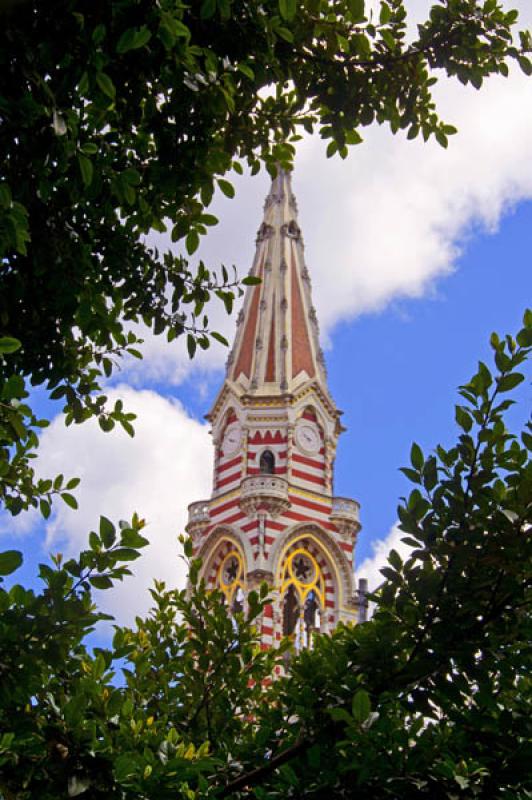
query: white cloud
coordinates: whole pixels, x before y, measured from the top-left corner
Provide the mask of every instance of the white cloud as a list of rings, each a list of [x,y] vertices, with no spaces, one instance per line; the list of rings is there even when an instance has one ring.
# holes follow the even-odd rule
[[[387,563],[389,553],[393,549],[397,551],[403,560],[404,560],[412,548],[400,540],[407,535],[399,529],[397,522],[390,530],[386,538],[377,540],[372,543],[373,555],[361,562],[360,566],[356,566],[356,575],[357,579],[362,578],[367,579],[369,591],[375,591],[382,582],[384,578],[380,571]]]
[[[179,557],[177,535],[184,531],[188,503],[210,496],[212,471],[212,447],[207,427],[189,417],[179,402],[167,400],[152,391],[136,391],[123,384],[108,395],[111,402],[120,396],[126,408],[138,415],[135,425],[136,436],[132,439],[119,429],[104,435],[93,421],[66,428],[61,417],[56,418],[42,436],[38,468],[42,474],[78,476],[83,480],[76,492],[80,508],[73,512],[58,500],[55,505],[57,510],[47,527],[47,543],[52,550],[73,554],[86,546],[89,530],[97,529],[100,513],[117,523],[121,519],[129,519],[135,511],[148,522],[144,532],[151,544],[143,550],[143,556],[131,565],[134,575],[115,588],[101,593],[100,604],[103,609],[117,615],[121,622],[127,622],[149,608],[150,598],[147,590],[154,578],[165,580],[169,586],[184,586],[186,575],[185,565]]]
[[[314,300],[326,334],[340,320],[381,309],[396,298],[421,296],[434,289],[434,280],[452,271],[461,248],[475,225],[493,232],[504,214],[518,201],[532,196],[532,160],[529,153],[532,136],[532,81],[515,72],[510,79],[492,78],[481,92],[445,81],[437,95],[441,116],[460,129],[445,151],[433,142],[407,142],[402,135],[394,137],[383,129],[370,130],[365,143],[355,150],[345,163],[336,160],[326,165],[314,140],[305,143],[298,166],[297,185],[311,270],[315,285]]]

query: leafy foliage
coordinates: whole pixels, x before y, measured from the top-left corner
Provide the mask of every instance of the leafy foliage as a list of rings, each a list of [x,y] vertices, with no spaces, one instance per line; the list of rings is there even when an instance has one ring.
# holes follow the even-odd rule
[[[199,562],[191,560],[189,593],[166,590],[163,584],[155,583],[153,611],[132,628],[117,627],[110,649],[87,648],[87,634],[104,618],[93,605],[91,588],[106,588],[128,573],[125,565],[146,544],[138,518],[116,530],[105,517],[89,538],[90,548],[76,560],[40,566],[45,589],[38,595],[19,586],[0,590],[0,728],[0,791],[6,800],[26,800],[31,797],[142,798],[349,798],[362,794],[374,798],[508,798],[524,800],[530,796],[532,714],[529,670],[531,630],[532,427],[515,436],[504,425],[513,389],[525,379],[524,367],[532,351],[532,312],[528,312],[517,338],[492,336],[495,370],[482,363],[470,381],[461,388],[458,444],[426,456],[417,445],[412,448],[412,465],[404,470],[416,486],[399,507],[401,527],[412,550],[404,561],[393,550],[374,599],[377,611],[367,624],[339,627],[332,636],[318,637],[314,648],[291,660],[289,671],[271,682],[283,650],[264,652],[257,645],[256,627],[267,599],[267,587],[247,595],[247,612],[229,616],[218,591],[208,592],[198,578]],[[4,575],[17,567],[19,556],[4,553],[0,568]],[[193,545],[185,541],[185,553],[190,559]]]
[[[214,294],[230,309],[241,284],[222,267],[218,276],[204,264],[193,265],[183,256],[158,251],[145,237],[151,231],[168,232],[192,257],[208,228],[218,222],[208,209],[216,188],[230,198],[235,190],[225,174],[247,162],[253,172],[292,164],[295,143],[303,131],[318,131],[327,143],[327,153],[346,157],[349,147],[362,141],[361,129],[375,122],[427,139],[433,135],[443,147],[455,128],[439,120],[430,92],[440,70],[478,88],[490,73],[507,74],[509,61],[516,60],[528,75],[531,71],[529,34],[513,38],[518,13],[504,10],[496,0],[447,0],[435,4],[412,42],[407,41],[404,0],[382,0],[379,16],[369,13],[363,0],[204,0],[200,2],[129,0],[95,3],[84,0],[7,0],[0,10],[0,335],[5,354],[0,367],[0,445],[3,497],[13,513],[32,505],[50,509],[51,491],[35,481],[30,462],[42,426],[25,403],[24,381],[45,386],[52,399],[63,401],[67,424],[96,416],[104,431],[118,424],[132,435],[132,417],[118,404],[108,409],[101,387],[124,354],[139,356],[137,322],[170,340],[186,333],[189,355],[222,337],[211,331],[203,308]],[[21,343],[16,349],[4,350],[14,339]]]

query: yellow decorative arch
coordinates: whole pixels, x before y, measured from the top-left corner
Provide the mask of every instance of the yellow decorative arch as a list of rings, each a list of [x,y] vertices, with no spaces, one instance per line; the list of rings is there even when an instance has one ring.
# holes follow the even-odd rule
[[[233,547],[223,558],[218,568],[218,585],[225,597],[229,607],[231,607],[235,595],[239,588],[244,592],[244,568],[243,559],[239,551]]]
[[[298,548],[290,553],[284,564],[283,572],[281,580],[281,596],[283,596],[290,585],[293,585],[298,595],[301,604],[304,604],[310,592],[314,591],[319,599],[321,607],[324,607],[325,599],[325,590],[324,581],[321,569],[313,555],[303,548]]]
[[[282,584],[282,574],[287,552],[299,542],[306,540],[312,542],[325,559],[335,579],[335,589],[339,594],[339,602],[342,603],[343,599],[343,582],[335,558],[327,552],[327,547],[322,538],[315,535],[312,531],[312,525],[308,531],[305,526],[301,525],[285,542],[283,547],[277,558],[277,563],[276,586],[280,588]],[[308,554],[306,550],[304,552]]]

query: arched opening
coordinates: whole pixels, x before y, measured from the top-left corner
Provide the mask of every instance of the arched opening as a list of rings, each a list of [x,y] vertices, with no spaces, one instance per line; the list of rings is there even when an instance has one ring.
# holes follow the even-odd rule
[[[301,233],[300,229],[295,220],[291,220],[286,227],[286,231],[287,235],[291,237],[296,239],[300,237]]]
[[[305,548],[300,546],[290,552],[284,563],[281,578],[282,625],[283,635],[292,639],[295,651],[298,652],[303,649],[312,648],[315,635],[321,630],[322,614],[325,602],[325,580],[320,566],[314,555]]]
[[[295,589],[293,585],[290,585],[284,596],[283,605],[283,636],[293,636],[299,617],[299,605]]]
[[[268,474],[272,475],[275,474],[275,456],[271,450],[266,450],[261,453],[259,464],[260,474]]]

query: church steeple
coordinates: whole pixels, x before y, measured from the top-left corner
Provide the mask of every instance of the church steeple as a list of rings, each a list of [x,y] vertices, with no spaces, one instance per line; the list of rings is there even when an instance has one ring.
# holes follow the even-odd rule
[[[260,278],[260,285],[248,286],[223,384],[209,416],[214,446],[213,497],[190,506],[187,530],[193,536],[195,552],[203,558],[202,574],[208,586],[220,588],[230,610],[243,608],[247,591],[265,579],[271,584],[273,601],[266,609],[261,629],[261,643],[268,647],[285,635],[293,636],[295,647],[310,646],[315,632],[330,632],[340,620],[357,620],[359,605],[353,586],[353,547],[360,526],[357,501],[333,496],[333,467],[338,437],[342,431],[339,412],[329,393],[300,228],[289,174],[279,169],[265,202],[263,221],[259,229],[251,274]]]
[[[292,190],[290,174],[280,168],[265,201],[263,221],[258,231],[256,252],[251,274],[261,279],[261,285],[248,288],[233,349],[228,362],[227,380],[252,393],[275,394],[292,392],[304,382],[313,380],[320,384],[323,391],[327,392],[326,376],[323,355],[319,345],[317,316],[312,304],[310,278],[304,259],[304,246],[297,218],[297,204]]]

